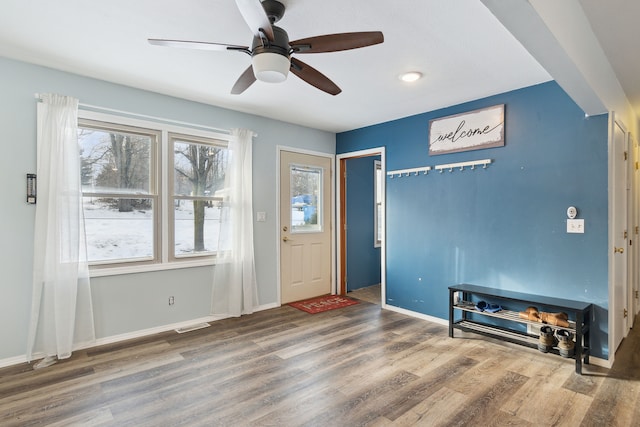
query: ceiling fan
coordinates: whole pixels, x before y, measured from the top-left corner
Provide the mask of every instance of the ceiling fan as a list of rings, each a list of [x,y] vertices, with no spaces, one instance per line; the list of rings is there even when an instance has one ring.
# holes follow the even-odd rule
[[[322,53],[354,49],[382,43],[385,39],[380,31],[342,33],[325,35],[290,41],[287,32],[274,24],[284,16],[285,5],[276,0],[236,0],[237,6],[254,35],[251,47],[199,41],[175,40],[149,38],[148,43],[155,45],[217,51],[234,51],[243,52],[251,56],[252,64],[241,75],[231,90],[231,94],[241,94],[257,80],[268,82],[283,82],[287,77],[289,70],[307,83],[331,95],[338,95],[342,90],[326,76],[307,64],[291,56],[295,54]]]

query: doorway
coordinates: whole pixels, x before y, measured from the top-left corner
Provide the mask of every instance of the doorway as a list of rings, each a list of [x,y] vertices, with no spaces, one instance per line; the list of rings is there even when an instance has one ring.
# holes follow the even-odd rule
[[[385,296],[385,229],[384,225],[385,181],[384,147],[372,149],[346,153],[337,156],[337,164],[339,183],[337,192],[338,214],[337,240],[338,244],[337,268],[338,286],[338,294],[348,295],[384,306]]]

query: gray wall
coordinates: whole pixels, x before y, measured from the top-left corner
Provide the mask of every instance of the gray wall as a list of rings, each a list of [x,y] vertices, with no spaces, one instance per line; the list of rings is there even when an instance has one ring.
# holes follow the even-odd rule
[[[58,93],[77,97],[82,103],[225,129],[247,128],[256,132],[253,155],[254,210],[267,212],[267,222],[253,223],[260,305],[277,304],[276,223],[276,147],[280,145],[327,153],[335,153],[335,134],[312,129],[127,87],[7,59],[0,58],[0,121],[3,132],[4,153],[0,158],[0,179],[3,184],[0,224],[0,258],[2,277],[0,281],[0,324],[4,325],[0,333],[0,366],[20,361],[24,357],[31,301],[34,206],[25,203],[25,173],[36,172],[36,104],[34,93]],[[102,339],[201,318],[209,315],[213,266],[94,278],[91,282],[97,337]],[[175,296],[176,305],[169,307],[166,300],[169,295]]]

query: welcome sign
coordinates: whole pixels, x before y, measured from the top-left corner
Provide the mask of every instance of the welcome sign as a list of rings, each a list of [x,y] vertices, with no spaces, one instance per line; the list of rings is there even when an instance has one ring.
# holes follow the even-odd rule
[[[429,121],[429,155],[435,155],[504,146],[504,104],[433,120]]]

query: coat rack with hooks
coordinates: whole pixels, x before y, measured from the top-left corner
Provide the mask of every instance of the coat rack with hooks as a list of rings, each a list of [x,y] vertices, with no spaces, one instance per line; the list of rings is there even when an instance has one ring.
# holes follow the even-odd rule
[[[489,164],[493,163],[493,159],[484,159],[480,160],[437,165],[434,168],[441,173],[448,169],[450,173],[457,169],[463,171],[466,166],[473,170],[478,166],[482,166],[485,170]],[[407,177],[412,175],[416,176],[422,174],[426,175],[433,169],[431,166],[425,166],[423,167],[393,170],[387,171],[387,175],[391,178],[398,177]]]
[[[473,170],[478,166],[482,166],[483,169],[486,169],[488,165],[494,161],[491,159],[483,159],[485,160],[480,160],[463,162],[447,164],[436,165],[435,168],[437,170],[441,173],[445,170],[449,169],[449,172],[453,172],[453,170],[458,169],[462,172],[466,166]]]
[[[424,167],[412,168],[407,169],[403,169],[388,171],[387,174],[390,178],[394,178],[394,176],[400,177],[405,176],[410,176],[411,174],[418,175],[422,173],[426,175],[432,169],[429,165]]]

